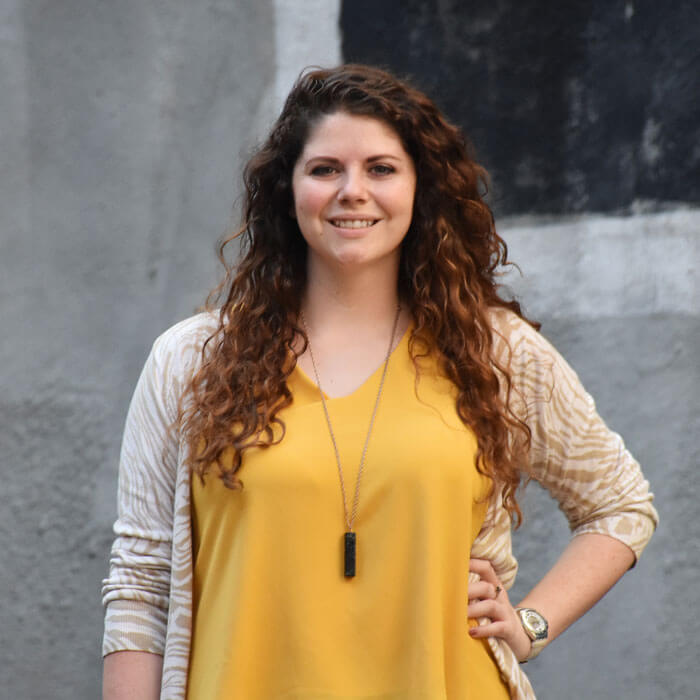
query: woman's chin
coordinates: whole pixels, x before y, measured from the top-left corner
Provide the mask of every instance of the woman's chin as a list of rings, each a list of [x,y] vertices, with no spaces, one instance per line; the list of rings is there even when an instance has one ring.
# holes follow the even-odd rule
[[[393,267],[399,263],[399,255],[393,251],[389,253],[381,254],[358,247],[348,247],[343,250],[336,252],[332,259],[332,264],[339,269],[349,271],[353,269],[362,269],[366,268],[387,266],[387,268]]]

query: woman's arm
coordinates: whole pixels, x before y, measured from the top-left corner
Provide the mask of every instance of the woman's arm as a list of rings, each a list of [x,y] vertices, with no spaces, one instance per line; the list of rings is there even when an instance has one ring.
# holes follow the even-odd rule
[[[126,420],[119,467],[118,517],[114,527],[116,536],[111,552],[109,576],[104,580],[102,591],[105,610],[105,627],[103,644],[105,697],[159,697],[156,683],[161,678],[170,607],[175,499],[179,474],[179,432],[175,425],[178,414],[179,399],[197,360],[199,351],[212,326],[208,316],[200,315],[174,326],[157,339],[147,359],[133,395]],[[179,620],[187,611],[179,611]]]
[[[136,651],[120,651],[108,655],[104,658],[103,677],[103,700],[159,700],[162,668],[163,659],[160,655]]]
[[[103,657],[122,651],[136,651],[162,655],[166,636],[171,570],[172,530],[177,460],[176,433],[169,429],[176,417],[175,400],[170,396],[173,381],[167,371],[175,364],[172,343],[165,334],[156,341],[147,359],[134,392],[127,416],[120,457],[118,495],[118,516],[114,526],[115,539],[111,549],[109,576],[103,581],[102,594],[105,611],[105,627],[103,643]]]
[[[549,622],[548,642],[557,637],[601,599],[633,564],[635,559],[633,552],[623,543],[606,535],[592,534],[583,534],[572,539],[554,566],[525,597],[518,607],[531,607],[539,611]]]
[[[500,324],[499,337],[508,342],[503,355],[511,370],[513,383],[512,407],[529,426],[532,440],[525,475],[535,479],[550,492],[567,518],[575,536],[554,566],[522,601],[519,607],[531,607],[541,613],[549,623],[548,642],[555,638],[598,601],[634,563],[651,536],[658,517],[651,503],[653,497],[637,463],[625,448],[622,438],[608,429],[596,411],[594,403],[581,384],[575,372],[542,336],[513,315],[497,319]],[[471,633],[476,637],[491,636],[503,638],[521,661],[528,656],[532,644],[504,590],[496,592],[496,587],[511,587],[514,570],[503,507],[496,493],[491,515],[486,520],[469,568],[482,580],[469,586],[470,617],[488,617],[491,621]]]
[[[596,534],[582,534],[572,539],[557,562],[517,607],[532,607],[547,619],[549,626],[547,643],[551,642],[598,602],[632,565],[636,559],[629,546],[609,536]],[[519,661],[525,660],[530,653],[531,643],[505,590],[496,591],[500,583],[489,560],[471,559],[469,569],[479,574],[482,580],[470,586],[468,615],[473,618],[487,617],[491,620],[488,624],[471,628],[469,633],[475,638],[496,637],[503,638],[513,650]]]

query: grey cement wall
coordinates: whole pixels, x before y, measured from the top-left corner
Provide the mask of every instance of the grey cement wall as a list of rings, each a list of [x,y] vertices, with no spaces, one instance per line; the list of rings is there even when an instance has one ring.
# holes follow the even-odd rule
[[[697,583],[700,528],[698,523],[700,399],[700,210],[678,210],[666,213],[624,218],[585,216],[567,220],[505,220],[502,230],[515,259],[523,265],[524,277],[511,273],[506,281],[525,301],[526,310],[544,323],[542,329],[575,368],[609,425],[624,436],[627,446],[639,460],[654,491],[662,523],[636,568],[622,579],[606,598],[526,668],[541,700],[565,698],[659,700],[666,698],[695,699],[699,693],[692,669],[699,658],[700,644],[691,628],[686,630],[687,605],[694,609],[700,602]],[[529,485],[524,499],[525,523],[513,541],[521,565],[514,598],[524,595],[567,542],[565,519],[536,483]]]
[[[195,310],[217,278],[214,241],[230,228],[241,163],[258,135],[265,131],[290,77],[311,61],[338,63],[337,8],[329,2],[305,3],[310,15],[285,0],[248,2],[163,0],[77,0],[47,1],[0,0],[0,266],[0,456],[3,482],[0,488],[0,697],[4,700],[79,700],[98,697],[101,680],[101,623],[100,582],[105,575],[116,504],[116,467],[126,407],[150,344],[162,330]],[[327,29],[312,47],[305,41],[304,22],[326,18]]]
[[[339,2],[128,0],[115,4],[105,0],[0,0],[0,295],[0,464],[3,472],[0,493],[0,698],[85,700],[99,696],[101,617],[99,584],[105,574],[115,508],[116,468],[122,427],[130,395],[152,339],[171,323],[190,314],[217,278],[213,243],[230,225],[240,166],[253,140],[265,130],[297,70],[304,64],[339,61]],[[583,214],[575,219],[519,217],[501,221],[501,228],[526,276],[507,279],[596,396],[599,409],[639,457],[656,493],[663,525],[636,569],[606,599],[528,668],[541,700],[572,698],[649,700],[698,697],[692,674],[700,650],[688,618],[698,607],[699,542],[697,508],[700,419],[700,341],[698,211],[677,206],[666,212],[617,218]],[[516,590],[524,592],[567,541],[565,521],[536,488],[529,488],[525,501],[527,523],[515,540],[522,567]]]

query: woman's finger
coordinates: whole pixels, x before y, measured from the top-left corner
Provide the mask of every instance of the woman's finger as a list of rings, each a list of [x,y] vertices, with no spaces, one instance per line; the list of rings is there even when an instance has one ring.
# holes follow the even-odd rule
[[[503,605],[494,599],[484,599],[471,602],[468,606],[468,617],[475,618],[487,617],[494,621],[507,619],[510,611]]]
[[[469,560],[469,570],[479,575],[481,579],[489,582],[495,585],[500,585],[500,582],[490,561],[483,559],[473,559],[475,558]]]
[[[478,584],[469,584],[468,588],[470,600],[474,598],[496,598],[503,594],[509,603],[507,594],[503,588],[499,579],[490,561],[483,559],[470,559],[469,569],[478,575],[480,579]]]
[[[474,638],[483,638],[494,637],[504,639],[509,636],[509,629],[507,623],[504,621],[496,621],[492,622],[487,622],[486,624],[470,627],[469,631],[469,635]]]
[[[480,581],[468,584],[468,596],[469,600],[488,598],[496,598],[501,593],[502,588],[499,586],[484,580],[480,580]]]

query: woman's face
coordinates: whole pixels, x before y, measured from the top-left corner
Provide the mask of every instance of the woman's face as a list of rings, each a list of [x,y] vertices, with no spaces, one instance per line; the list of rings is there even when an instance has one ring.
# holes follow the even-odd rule
[[[384,122],[374,118],[338,112],[323,117],[312,130],[293,171],[292,182],[295,216],[302,234],[309,247],[310,262],[342,267],[375,264],[398,265],[401,243],[411,223],[416,185],[416,175],[414,165],[396,132]]]

